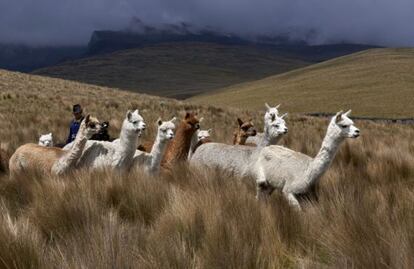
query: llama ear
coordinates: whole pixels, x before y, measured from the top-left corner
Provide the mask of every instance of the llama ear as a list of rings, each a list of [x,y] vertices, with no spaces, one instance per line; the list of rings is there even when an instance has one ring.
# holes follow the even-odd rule
[[[199,119],[199,123],[201,123],[204,119],[204,117],[202,117]]]
[[[349,110],[345,113],[343,114],[346,116],[351,115],[349,114],[353,111],[351,110]]]
[[[172,122],[174,123],[176,121],[176,117],[174,117],[169,121]]]
[[[85,118],[85,124],[89,123],[90,119],[90,115],[88,114]]]
[[[190,113],[188,112],[186,112],[185,119],[188,119],[190,117]]]
[[[265,103],[265,106],[267,110],[270,110],[271,107],[267,104],[269,103]]]
[[[240,127],[241,126],[243,125],[243,121],[239,118],[237,118],[237,121]]]
[[[157,119],[157,123],[159,127],[162,123],[162,119],[160,117]]]
[[[338,122],[342,120],[343,111],[342,110],[340,111],[336,114],[336,122]]]
[[[281,104],[279,104],[274,108],[278,109],[279,108]]]
[[[288,116],[288,113],[284,113],[281,117],[282,119]]]
[[[212,128],[211,128],[206,131],[210,134],[211,134],[213,130]]]
[[[132,116],[132,114],[131,110],[128,110],[126,116],[127,119],[130,120]]]

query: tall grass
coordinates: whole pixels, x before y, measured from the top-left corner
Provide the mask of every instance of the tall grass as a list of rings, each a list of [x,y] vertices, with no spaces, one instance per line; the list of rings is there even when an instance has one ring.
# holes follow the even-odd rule
[[[316,186],[314,196],[302,197],[303,212],[298,212],[289,207],[283,196],[275,192],[267,203],[258,203],[255,198],[255,188],[252,180],[235,178],[219,171],[189,169],[186,165],[176,167],[172,173],[150,178],[135,170],[128,175],[121,175],[107,171],[92,172],[80,171],[64,177],[44,177],[31,173],[11,180],[5,172],[0,177],[0,268],[7,268],[414,268],[414,127],[356,122],[362,133],[361,137],[343,144],[331,167]],[[0,73],[0,126],[2,147],[9,157],[18,146],[29,141],[36,141],[38,133],[52,131],[57,140],[64,140],[71,103],[81,102],[89,112],[103,119],[111,120],[111,134],[116,136],[126,109],[135,106],[141,109],[147,123],[154,122],[160,114],[165,118],[180,114],[187,108],[196,109],[206,120],[202,126],[214,128],[214,141],[231,142],[236,116],[253,116],[257,125],[261,125],[261,113],[205,107],[194,107],[189,104],[120,92],[68,82],[25,76],[12,73]],[[328,122],[324,120],[295,116],[288,119],[289,133],[281,142],[285,146],[313,156],[319,150]],[[144,139],[151,139],[155,134],[156,126],[152,126]]]

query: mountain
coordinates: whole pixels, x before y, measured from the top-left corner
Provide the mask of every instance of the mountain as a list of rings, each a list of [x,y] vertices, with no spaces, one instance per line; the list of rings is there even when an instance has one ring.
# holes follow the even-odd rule
[[[317,62],[371,48],[376,47],[371,45],[353,44],[345,44],[347,43],[319,45],[312,46],[303,41],[291,41],[288,37],[278,36],[274,37],[264,36],[255,37],[250,39],[232,34],[226,34],[211,30],[190,31],[186,25],[177,26],[173,25],[168,25],[161,29],[159,29],[144,25],[140,25],[139,30],[131,31],[94,31],[88,44],[87,55],[91,56],[101,54],[110,53],[115,51],[169,43],[191,43],[198,42],[212,44],[247,46],[254,46],[259,49],[274,50],[280,53],[291,54],[302,59]]]
[[[72,59],[82,58],[86,52],[86,47],[78,46],[68,46],[38,47],[34,47],[23,45],[4,44],[0,44],[0,68],[17,71],[25,72],[29,72],[33,70],[48,66],[51,66]]]
[[[198,94],[237,83],[259,79],[271,75],[284,72],[311,64],[291,53],[248,45],[226,45],[222,44],[185,42],[186,43],[166,43],[110,53],[67,62],[51,67],[36,70],[34,74],[60,78],[105,86],[115,87],[132,91],[182,99]]]
[[[190,98],[194,102],[224,106],[232,106],[242,108],[251,108],[262,109],[264,102],[277,103],[282,103],[282,110],[293,112],[335,112],[339,109],[353,109],[353,115],[364,116],[389,117],[414,117],[414,79],[412,73],[414,69],[414,49],[408,48],[406,49],[373,49],[334,59],[275,76],[271,76],[260,80],[235,85],[207,94]]]

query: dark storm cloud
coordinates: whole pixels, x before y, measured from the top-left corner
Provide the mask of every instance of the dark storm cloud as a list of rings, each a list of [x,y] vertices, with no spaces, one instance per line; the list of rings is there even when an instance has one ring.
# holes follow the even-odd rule
[[[133,18],[138,18],[150,25],[161,25],[167,23],[178,23],[185,22],[191,24],[195,29],[208,27],[222,31],[247,36],[288,34],[291,38],[304,39],[314,44],[341,42],[366,43],[391,46],[414,46],[414,1],[410,0],[118,0],[1,0],[0,5],[0,42],[26,43],[39,45],[52,44],[86,44],[92,31],[106,29],[118,30],[128,28]]]

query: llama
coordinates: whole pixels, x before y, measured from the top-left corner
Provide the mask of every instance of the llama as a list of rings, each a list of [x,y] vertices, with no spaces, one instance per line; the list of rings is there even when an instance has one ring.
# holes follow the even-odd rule
[[[39,145],[47,147],[51,147],[55,146],[53,144],[53,138],[52,133],[48,133],[48,134],[41,135],[39,138],[38,145]]]
[[[206,143],[199,147],[192,156],[190,162],[191,166],[197,166],[213,168],[217,168],[241,177],[249,176],[251,171],[250,170],[249,165],[257,159],[262,147],[247,147],[243,145],[230,145],[219,143]],[[277,116],[274,121],[269,122],[269,128],[266,134],[273,137],[281,136],[286,134],[286,126],[284,125],[277,124],[279,119]],[[273,138],[266,138],[266,140],[270,140]]]
[[[101,123],[101,128],[100,132],[92,136],[90,140],[107,141],[112,141],[115,139],[112,139],[109,135],[108,130],[109,126],[109,122],[107,121],[105,121]]]
[[[197,130],[193,135],[191,142],[190,149],[188,155],[188,159],[191,159],[192,154],[193,154],[198,147],[202,144],[210,142],[210,138],[212,130],[213,129],[210,129],[206,130]]]
[[[111,142],[107,141],[99,141],[91,140],[87,141],[85,148],[77,163],[77,167],[86,167],[92,169],[98,169],[111,168],[123,172],[127,171],[132,167],[134,155],[137,147],[138,139],[146,127],[143,119],[138,110],[132,111],[128,111],[123,122],[120,134],[120,138]]]
[[[157,121],[158,126],[158,130],[156,138],[150,153],[144,152],[137,149],[134,155],[133,162],[133,166],[144,166],[144,171],[149,174],[154,175],[158,174],[160,169],[161,161],[164,155],[167,144],[170,140],[174,138],[175,122],[176,118],[175,117],[168,121],[164,122],[159,118]]]
[[[9,161],[9,166],[10,174],[13,176],[23,171],[36,169],[43,174],[62,174],[69,171],[75,167],[76,162],[79,158],[83,150],[88,139],[95,133],[99,132],[100,128],[99,122],[96,118],[90,117],[88,114],[82,122],[77,135],[73,143],[73,147],[69,150],[64,150],[60,148],[52,147],[46,147],[31,143],[20,146],[11,157]]]
[[[264,117],[264,131],[263,133],[257,133],[256,136],[247,137],[246,144],[256,146],[254,145],[259,145],[263,143],[264,132],[267,132],[266,131],[266,126],[269,121],[271,122],[274,121],[279,114],[278,108],[280,107],[280,104],[274,107],[272,107],[266,103],[265,102],[266,111]],[[270,144],[275,144],[279,141],[271,141]],[[287,114],[281,117],[283,119]]]
[[[257,133],[251,118],[248,121],[244,122],[239,118],[237,118],[238,126],[238,128],[234,131],[233,138],[233,145],[245,145],[248,137],[255,136]]]
[[[199,120],[194,112],[191,113],[187,112],[183,120],[181,121],[176,130],[176,135],[174,139],[168,143],[166,151],[162,163],[163,167],[170,169],[179,162],[187,160],[192,138],[194,134],[200,127]]]
[[[255,136],[248,137],[246,141],[246,145],[249,145],[263,147],[271,145],[275,145],[279,142],[282,137],[276,132],[274,132],[276,126],[276,129],[280,127],[284,132],[285,135],[288,131],[284,118],[289,114],[286,113],[279,117],[277,116],[272,116],[264,121],[264,133],[259,133]]]
[[[347,113],[339,112],[332,118],[329,125],[319,153],[313,158],[298,152],[293,151],[281,146],[272,145],[265,147],[252,148],[239,146],[228,146],[223,144],[211,143],[203,145],[196,151],[191,160],[191,165],[202,166],[206,166],[212,168],[219,168],[233,173],[237,176],[245,177],[248,176],[254,178],[256,182],[257,192],[257,198],[262,199],[273,192],[276,189],[280,189],[288,200],[290,204],[300,209],[300,205],[295,196],[297,194],[306,193],[313,186],[329,167],[341,143],[347,138],[357,138],[360,134],[359,129],[355,127],[353,121],[347,116],[351,113],[350,109]]]
[[[357,138],[360,134],[360,130],[354,126],[354,122],[348,117],[352,110],[345,113],[339,112],[332,118],[327,129],[326,135],[322,143],[322,145],[317,155],[313,158],[299,152],[296,152],[281,146],[274,146],[264,147],[256,161],[251,166],[257,186],[257,198],[260,199],[272,193],[275,188],[281,190],[291,205],[300,209],[300,204],[294,195],[305,193],[316,183],[329,167],[332,162],[341,143],[347,138]]]

